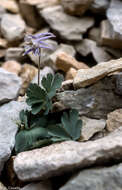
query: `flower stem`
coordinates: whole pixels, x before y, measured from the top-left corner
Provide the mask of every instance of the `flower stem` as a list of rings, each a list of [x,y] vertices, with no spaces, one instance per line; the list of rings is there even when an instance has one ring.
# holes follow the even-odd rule
[[[38,66],[38,85],[40,85],[40,71],[41,59],[41,49],[40,51],[39,59]]]

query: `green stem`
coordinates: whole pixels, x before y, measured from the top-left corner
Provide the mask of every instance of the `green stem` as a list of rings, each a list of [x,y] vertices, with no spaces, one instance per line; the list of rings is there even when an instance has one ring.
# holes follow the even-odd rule
[[[41,49],[40,51],[39,59],[38,66],[38,84],[40,87],[40,71],[41,59]]]

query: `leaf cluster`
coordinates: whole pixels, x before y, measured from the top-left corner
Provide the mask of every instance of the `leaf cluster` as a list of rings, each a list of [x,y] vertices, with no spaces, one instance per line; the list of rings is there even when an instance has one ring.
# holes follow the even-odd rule
[[[63,77],[58,74],[54,76],[50,74],[48,75],[42,79],[42,87],[37,86],[39,85],[34,84],[30,84],[30,85],[27,91],[27,104],[32,107],[31,111],[26,110],[22,110],[19,115],[20,119],[19,129],[17,134],[16,137],[15,149],[16,153],[33,149],[48,145],[53,143],[58,142],[69,140],[78,140],[80,137],[81,133],[82,121],[78,119],[78,112],[74,109],[67,112],[64,112],[57,120],[57,117],[52,117],[49,112],[52,108],[52,99],[55,95],[56,91],[56,89],[60,88],[61,82],[62,82],[62,78]]]

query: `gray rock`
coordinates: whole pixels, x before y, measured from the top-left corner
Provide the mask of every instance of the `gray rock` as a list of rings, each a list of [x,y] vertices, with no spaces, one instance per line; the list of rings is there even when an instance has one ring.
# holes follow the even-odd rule
[[[0,22],[3,16],[6,12],[7,11],[3,8],[5,7],[0,6]]]
[[[114,31],[120,34],[122,34],[122,10],[121,12],[122,8],[122,1],[120,0],[111,0],[110,6],[108,10],[107,11],[107,17],[111,24],[112,24]]]
[[[98,168],[94,169],[90,169],[84,170],[80,172],[76,175],[71,178],[60,190],[96,190],[121,190],[122,188],[122,164],[121,164],[110,167]]]
[[[107,9],[109,6],[109,0],[94,0],[90,7],[90,10],[94,13],[100,13],[104,14]]]
[[[95,141],[91,141],[83,143],[80,142],[70,141],[60,143],[51,145],[40,149],[36,149],[31,151],[23,152],[17,155],[14,161],[14,170],[20,180],[25,181],[32,181],[47,178],[55,175],[59,175],[62,173],[81,168],[83,168],[97,164],[101,164],[108,163],[112,160],[116,161],[120,161],[120,160],[122,156],[122,139],[121,141],[122,135],[122,126],[120,129],[110,134],[110,135]]]
[[[36,4],[38,4],[33,2],[31,4],[31,1],[26,1],[20,0],[19,3],[19,7],[22,15],[28,25],[29,26],[33,28],[37,28],[36,29],[40,28],[41,24],[42,26],[43,21],[41,17],[40,17],[36,8]]]
[[[108,20],[103,20],[101,23],[101,30],[100,39],[101,45],[106,45],[113,48],[117,48],[122,49],[122,44],[121,46],[122,42],[122,35],[118,33],[113,30],[113,26],[111,24]]]
[[[22,56],[23,51],[24,53],[24,48],[20,47],[11,47],[7,49],[6,52],[5,59],[6,61],[11,60],[15,60],[20,62],[24,60],[23,59],[26,57]]]
[[[62,106],[66,108],[73,108],[78,110],[80,114],[80,115],[84,115],[91,118],[103,119],[107,117],[107,114],[114,110],[122,107],[122,96],[119,96],[115,93],[114,92],[115,90],[116,76],[112,75],[114,76],[106,77],[100,81],[93,85],[86,88],[82,88],[78,90],[74,91],[66,91],[59,93],[57,93],[57,102],[61,103]]]
[[[20,40],[23,39],[26,26],[24,20],[19,16],[21,15],[5,14],[4,14],[1,21],[1,30],[2,34],[7,41],[10,42],[15,42]]]
[[[4,163],[8,160],[10,156],[12,151],[15,144],[15,136],[18,128],[16,123],[19,119],[19,113],[21,110],[26,108],[28,106],[23,102],[24,103],[20,102],[13,101],[0,107],[0,175],[4,165]]]
[[[101,119],[100,120],[92,119],[82,116],[81,119],[83,123],[82,125],[81,136],[80,141],[85,141],[90,139],[94,134],[98,132],[103,131],[103,128],[104,130],[106,124],[105,120]]]
[[[93,1],[94,0],[74,0],[76,1],[70,0],[61,0],[61,4],[63,7],[66,13],[67,12],[69,14],[73,15],[77,15],[75,16],[79,15],[81,16],[82,15],[87,11],[85,10],[89,10],[88,9]]]
[[[122,95],[122,72],[120,72],[116,77],[116,92],[118,95]]]
[[[54,72],[51,68],[46,66],[47,67],[45,67],[41,70],[40,71],[40,83],[41,85],[41,81],[44,76],[48,76],[46,75],[50,73],[53,74],[54,74]],[[37,83],[38,79],[38,75],[37,74],[31,82],[33,83]]]
[[[104,50],[105,49],[99,46],[97,46],[96,42],[92,40],[88,39],[85,39],[75,45],[76,51],[83,56],[88,56],[86,55],[92,54],[93,57],[97,63],[111,60],[112,57]]]
[[[7,190],[7,189],[0,181],[0,190]]]
[[[17,98],[18,94],[22,84],[21,78],[16,75],[17,74],[11,73],[1,68],[0,71],[0,90],[1,88],[0,93],[0,104],[2,104],[9,101]]]
[[[88,33],[88,35],[89,39],[90,39],[97,42],[98,44],[100,40],[100,28],[96,27],[94,27],[90,29]]]
[[[49,181],[46,181],[42,182],[38,182],[29,184],[19,190],[52,190],[51,183]]]
[[[40,13],[41,15],[50,26],[50,27],[58,33],[62,39],[73,41],[78,41],[82,39],[82,34],[84,34],[87,30],[89,28],[93,26],[94,24],[94,19],[91,17],[86,17],[78,18],[68,15],[67,14],[63,12],[63,8],[60,6],[53,6],[55,7],[51,7],[43,9]]]

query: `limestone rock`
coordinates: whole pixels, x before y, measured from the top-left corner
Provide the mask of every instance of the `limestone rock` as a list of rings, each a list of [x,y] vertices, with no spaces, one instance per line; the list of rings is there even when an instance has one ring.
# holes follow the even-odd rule
[[[58,33],[62,39],[73,41],[78,41],[82,39],[82,34],[86,32],[88,29],[94,25],[94,19],[92,17],[88,17],[78,18],[68,15],[67,14],[63,12],[63,8],[60,6],[53,6],[55,7],[51,7],[43,9],[40,13],[41,15],[50,26],[50,27]]]
[[[18,127],[17,129],[16,121],[19,120],[19,113],[22,109],[26,109],[27,105],[25,103],[13,101],[0,107],[0,175],[4,165],[4,163],[8,160],[10,156],[12,151],[15,144],[15,137]]]
[[[119,110],[116,110],[108,114],[107,119],[107,130],[110,132],[115,130],[121,126],[122,126],[122,109],[117,109]]]
[[[10,42],[15,42],[20,40],[23,39],[24,35],[25,29],[26,28],[24,20],[19,16],[21,15],[5,14],[4,14],[1,21],[1,30],[2,34],[7,41]]]
[[[76,77],[74,79],[74,87],[76,88],[85,87],[95,83],[96,82],[101,79],[108,75],[110,73],[117,71],[121,71],[122,69],[122,59],[120,58],[121,59],[113,60],[112,60],[108,62],[104,62],[100,63],[97,65],[89,69],[82,69],[78,71]]]
[[[61,90],[62,88],[63,92],[65,90],[69,90],[73,89],[73,80],[66,80],[62,82]]]
[[[112,24],[114,31],[120,34],[122,34],[122,11],[121,13],[122,5],[122,1],[120,0],[111,0],[110,6],[109,7],[107,11],[107,17],[111,24]]]
[[[0,104],[2,104],[9,101],[17,98],[22,83],[20,78],[15,74],[9,72],[1,68],[0,71],[0,90],[1,88],[0,93]]]
[[[109,6],[109,0],[93,0],[93,2],[90,7],[90,10],[94,13],[98,13],[105,14],[106,11]]]
[[[3,63],[2,68],[8,71],[9,72],[10,72],[14,73],[18,75],[19,74],[21,70],[21,66],[19,62],[12,60],[4,62],[4,65]]]
[[[12,13],[18,13],[19,11],[18,6],[15,0],[4,0],[0,1],[0,6],[1,6],[8,11]]]
[[[79,16],[83,15],[90,6],[93,1],[94,0],[73,0],[75,1],[71,0],[61,0],[61,4],[63,7],[66,13],[67,12],[68,14],[75,15],[81,15]]]
[[[122,187],[121,178],[122,180],[122,164],[121,164],[110,167],[102,167],[94,169],[90,169],[84,170],[80,172],[76,175],[71,178],[60,190],[88,190],[86,189],[95,190],[109,190],[107,189],[114,190],[120,190]]]
[[[103,78],[95,84],[78,90],[73,90],[73,88],[72,88],[69,90],[62,92],[57,93],[56,100],[56,102],[61,104],[64,109],[72,108],[78,110],[80,115],[83,115],[90,118],[102,119],[106,119],[108,113],[112,112],[112,111],[122,107],[122,95],[119,95],[115,93],[116,89],[116,77],[117,75],[118,74]]]
[[[30,83],[36,75],[38,71],[37,68],[29,64],[24,64],[22,67],[21,71],[20,76],[22,79],[22,87],[20,91],[20,94],[23,95],[24,95]]]
[[[0,181],[0,190],[7,190],[7,189]]]
[[[77,70],[71,67],[67,72],[65,78],[67,80],[69,80],[74,79],[77,73]]]
[[[122,135],[122,126],[120,129],[112,133],[106,137],[93,141],[82,143],[81,142],[69,141],[51,145],[43,148],[25,152],[18,154],[14,161],[14,170],[20,180],[25,181],[31,181],[48,178],[53,176],[55,175],[59,175],[62,173],[81,168],[83,168],[97,164],[101,164],[108,163],[112,160],[117,161],[121,160],[122,154],[122,139],[121,141]]]
[[[102,131],[105,127],[106,123],[105,120],[101,119],[100,120],[92,119],[88,118],[83,116],[84,117],[81,117],[82,122],[83,122],[82,126],[81,135],[80,141],[84,141],[88,140],[96,133]]]
[[[96,27],[94,27],[90,29],[88,33],[88,35],[89,39],[90,39],[97,42],[98,44],[100,40],[100,28]]]
[[[6,52],[5,59],[6,61],[11,60],[15,60],[20,62],[24,59],[24,55],[23,57],[22,54],[24,51],[25,50],[21,47],[11,47],[7,49]]]
[[[104,61],[108,61],[111,60],[111,56],[104,50],[104,48],[97,46],[96,42],[92,40],[88,39],[85,39],[75,45],[77,52],[83,56],[88,56],[86,55],[92,54],[93,56],[93,57],[97,63]]]
[[[5,39],[1,38],[0,39],[0,48],[7,48],[7,41]]]
[[[43,181],[45,182],[41,182],[31,183],[20,189],[21,190],[52,190],[52,189],[51,185],[49,181]]]
[[[19,3],[19,5],[20,11],[25,20],[28,25],[29,26],[34,28],[38,28],[36,29],[40,28],[41,24],[42,26],[43,21],[41,17],[40,17],[38,12],[36,8],[36,6],[39,1],[35,2],[37,1],[29,0],[20,0]]]
[[[61,43],[55,52],[50,55],[48,59],[45,63],[47,66],[47,64],[53,68],[55,71],[56,67],[56,60],[59,54],[60,55],[62,53],[64,53],[69,54],[69,55],[74,57],[76,53],[76,52],[73,46],[65,44],[63,44]]]
[[[48,7],[55,6],[60,4],[60,0],[50,0],[52,1],[48,0],[37,0],[38,4],[37,5],[38,10],[41,10]]]
[[[77,70],[80,69],[85,69],[89,68],[85,63],[79,62],[74,58],[70,55],[69,55],[66,53],[61,53],[59,54],[58,55],[56,61],[56,67],[60,70],[65,71],[63,72],[67,72],[71,67]]]
[[[107,20],[103,20],[101,23],[101,28],[100,41],[102,45],[106,45],[113,48],[117,48],[122,49],[122,44],[121,46],[122,42],[122,35],[114,31],[112,26],[110,22]]]
[[[122,72],[121,72],[117,75],[116,82],[116,92],[118,95],[122,95]]]
[[[41,81],[44,76],[48,76],[46,75],[50,73],[53,74],[54,74],[54,71],[51,69],[53,68],[51,68],[47,66],[45,67],[41,70],[40,71],[40,84],[41,86]],[[38,75],[36,75],[31,82],[33,83],[37,83],[38,79]]]

